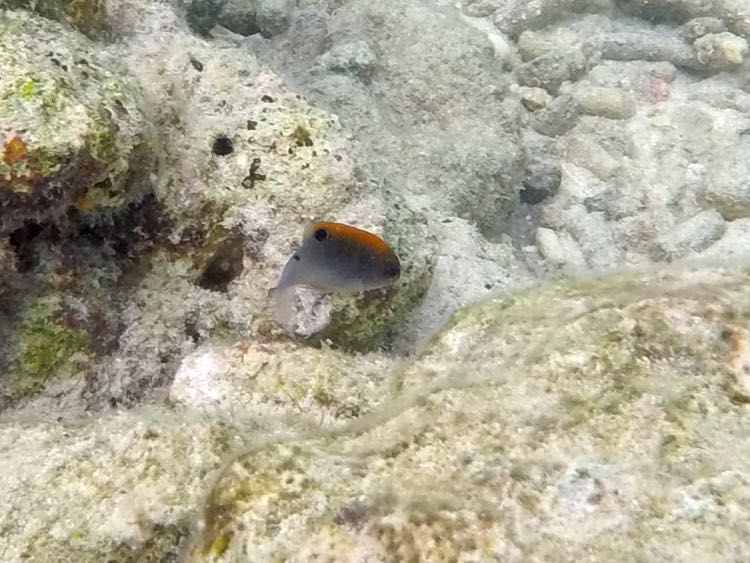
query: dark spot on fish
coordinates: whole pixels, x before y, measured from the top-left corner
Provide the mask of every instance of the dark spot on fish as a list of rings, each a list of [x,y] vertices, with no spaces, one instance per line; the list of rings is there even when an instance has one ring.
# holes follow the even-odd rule
[[[232,141],[228,137],[224,135],[219,135],[214,141],[212,149],[214,154],[221,156],[225,156],[231,154],[234,150]]]
[[[271,96],[267,95],[263,95],[261,98],[261,101],[264,102],[269,103],[273,103],[275,100]]]
[[[299,261],[301,259],[300,256],[301,255],[295,254],[294,253],[293,258],[295,261]]]
[[[384,273],[385,277],[390,279],[399,277],[401,272],[400,264],[390,264],[386,266]]]
[[[201,72],[202,72],[204,67],[202,62],[198,60],[192,56],[191,57],[190,55],[189,60],[191,64],[195,69],[196,71]]]
[[[314,234],[315,239],[319,241],[324,241],[329,238],[329,234],[326,229],[317,229]]]
[[[258,122],[253,120],[248,120],[247,123],[247,129],[250,130],[255,130],[257,126]]]

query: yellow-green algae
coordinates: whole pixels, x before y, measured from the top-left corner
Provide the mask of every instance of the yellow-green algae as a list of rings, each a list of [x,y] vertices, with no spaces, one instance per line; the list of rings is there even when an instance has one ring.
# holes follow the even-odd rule
[[[60,294],[52,293],[35,299],[24,309],[24,318],[16,331],[17,349],[14,365],[8,376],[8,386],[17,394],[24,395],[37,390],[50,378],[58,374],[67,366],[76,353],[88,354],[90,350],[89,337],[84,331],[68,326],[61,317]]]

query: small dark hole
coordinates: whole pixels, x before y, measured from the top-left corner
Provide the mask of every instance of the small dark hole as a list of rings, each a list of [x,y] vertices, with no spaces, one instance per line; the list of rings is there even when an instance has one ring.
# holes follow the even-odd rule
[[[248,120],[247,123],[247,129],[250,130],[255,130],[257,126],[257,121],[252,120]]]
[[[327,231],[324,229],[319,229],[314,232],[315,239],[319,241],[323,241],[327,239],[329,235]]]
[[[201,72],[202,72],[204,67],[201,61],[191,56],[190,55],[189,60],[189,61],[196,71]]]
[[[221,135],[215,139],[213,145],[212,149],[214,154],[221,156],[225,156],[231,154],[233,151],[233,145],[232,141],[227,136]]]
[[[274,102],[274,98],[268,95],[264,95],[261,97],[261,101],[263,102],[270,103]]]

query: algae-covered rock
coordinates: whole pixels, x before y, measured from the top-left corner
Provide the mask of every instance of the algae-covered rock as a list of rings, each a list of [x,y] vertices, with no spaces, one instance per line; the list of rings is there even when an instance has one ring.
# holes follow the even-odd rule
[[[100,214],[119,207],[144,189],[143,173],[148,171],[153,156],[148,153],[147,121],[141,109],[142,95],[138,85],[115,58],[99,50],[84,37],[59,24],[27,12],[1,11],[0,16],[0,118],[0,141],[3,145],[0,163],[0,233],[20,227],[26,221],[43,222],[55,220],[73,206],[84,214]]]
[[[710,559],[730,544],[740,560],[750,555],[742,534],[748,514],[750,471],[746,436],[750,428],[746,410],[750,395],[747,372],[750,293],[747,274],[711,268],[565,282],[540,287],[510,298],[492,299],[459,312],[415,364],[394,376],[401,393],[383,402],[385,406],[343,431],[318,440],[296,441],[255,449],[228,465],[212,492],[185,553],[185,561],[307,560],[356,561],[430,560],[513,560]]]
[[[108,15],[107,6],[104,0],[0,0],[0,9],[21,9],[32,10],[44,17],[70,25],[79,31],[92,38],[99,38],[107,36],[108,24]]]

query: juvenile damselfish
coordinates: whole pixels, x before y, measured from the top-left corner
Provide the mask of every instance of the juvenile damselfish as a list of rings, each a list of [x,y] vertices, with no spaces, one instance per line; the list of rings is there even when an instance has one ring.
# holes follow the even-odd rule
[[[272,294],[277,302],[278,322],[288,321],[291,311],[292,287],[297,286],[307,286],[322,292],[354,292],[375,289],[391,284],[400,278],[401,270],[400,261],[390,246],[381,238],[371,233],[345,224],[329,222],[314,222],[305,229],[302,244],[289,259]]]

